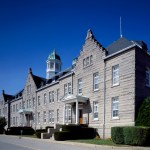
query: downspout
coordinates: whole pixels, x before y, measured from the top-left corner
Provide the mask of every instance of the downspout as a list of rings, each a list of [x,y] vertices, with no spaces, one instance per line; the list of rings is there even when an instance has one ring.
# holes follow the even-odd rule
[[[106,63],[104,59],[104,74],[103,75],[104,79],[103,77],[104,81],[103,79],[104,84],[104,88],[103,99],[103,139],[105,139],[105,107],[106,103],[105,105],[106,101],[105,103],[106,99],[106,80],[105,82],[106,78]]]

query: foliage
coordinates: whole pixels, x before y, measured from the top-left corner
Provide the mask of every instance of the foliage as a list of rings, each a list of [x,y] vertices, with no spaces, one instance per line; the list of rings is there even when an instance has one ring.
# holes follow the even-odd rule
[[[56,141],[60,141],[69,140],[70,138],[70,132],[66,131],[59,131],[54,133],[54,137]]]
[[[150,128],[146,127],[125,127],[124,130],[124,143],[128,145],[132,145],[145,146],[150,145]]]
[[[0,117],[0,129],[4,128],[7,124],[5,117]]]
[[[123,144],[124,142],[123,128],[124,127],[112,127],[111,130],[111,137],[114,143],[119,144]]]
[[[150,127],[150,97],[149,97],[145,99],[140,107],[136,121],[136,124],[135,122],[136,126],[146,126]]]
[[[10,135],[22,135],[20,134],[25,135],[33,135],[35,132],[33,128],[29,127],[11,127],[6,130],[8,131],[5,131],[5,134]]]
[[[36,138],[41,138],[41,133],[46,133],[47,132],[46,129],[40,129],[36,130],[35,135],[38,137]]]
[[[72,125],[63,125],[62,128],[62,132],[55,132],[54,134],[56,138],[55,140],[60,139],[58,140],[64,139],[62,140],[67,140],[82,139],[90,139],[95,137],[96,135],[95,129],[93,128],[91,128],[79,125],[75,125],[71,124]],[[63,135],[63,139],[62,137]]]
[[[112,141],[117,144],[136,145],[139,146],[145,146],[150,145],[150,128],[148,127],[141,127],[131,126],[129,127],[112,127],[111,129]]]

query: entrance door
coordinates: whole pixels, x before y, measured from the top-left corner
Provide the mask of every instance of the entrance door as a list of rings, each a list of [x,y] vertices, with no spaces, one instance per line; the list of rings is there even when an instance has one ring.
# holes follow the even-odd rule
[[[79,124],[83,124],[83,114],[82,109],[79,109]]]

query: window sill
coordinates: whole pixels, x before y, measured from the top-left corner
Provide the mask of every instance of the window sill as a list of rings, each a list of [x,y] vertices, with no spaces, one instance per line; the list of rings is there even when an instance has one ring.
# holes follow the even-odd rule
[[[95,89],[92,91],[96,92],[100,90],[99,89]]]
[[[83,67],[83,69],[85,69],[93,65],[93,64],[93,63],[86,66]]]
[[[112,117],[111,121],[112,120],[120,120],[120,118],[118,117]]]
[[[111,88],[116,87],[121,85],[119,84],[114,84],[116,85],[112,85]]]
[[[99,119],[98,118],[94,118],[93,121],[98,121]]]

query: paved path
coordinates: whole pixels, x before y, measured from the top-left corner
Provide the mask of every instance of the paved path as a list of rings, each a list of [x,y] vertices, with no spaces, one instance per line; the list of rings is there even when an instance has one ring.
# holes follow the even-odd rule
[[[12,136],[0,135],[0,150],[113,150],[111,149],[118,150],[150,150],[150,148],[136,147],[121,147],[103,146],[95,145],[79,143],[71,142],[60,142],[52,140],[45,140],[30,138],[26,138],[24,137],[20,139],[16,136]]]

